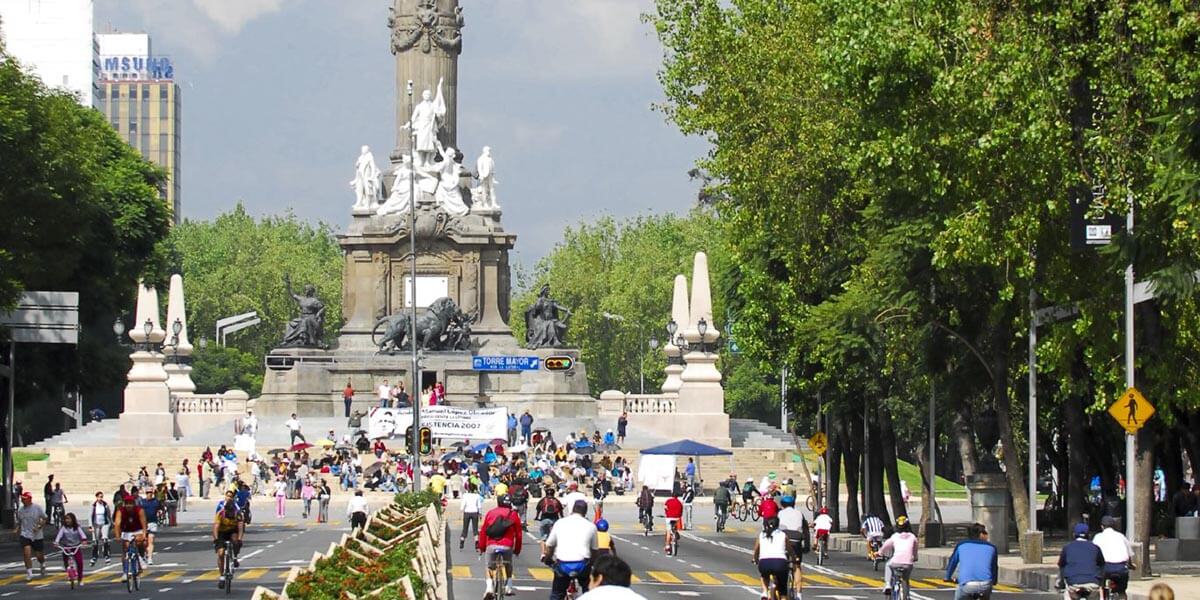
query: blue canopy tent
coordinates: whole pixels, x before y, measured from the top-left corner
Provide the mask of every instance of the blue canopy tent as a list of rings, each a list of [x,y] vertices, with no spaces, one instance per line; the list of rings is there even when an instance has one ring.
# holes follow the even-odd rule
[[[697,457],[708,456],[722,456],[727,455],[731,457],[731,467],[733,453],[732,451],[700,443],[687,439],[641,450],[640,455],[661,455]],[[699,464],[697,460],[696,479],[700,480]],[[701,495],[698,489],[696,495]],[[672,461],[672,472],[674,467]],[[643,477],[643,482],[647,478]]]

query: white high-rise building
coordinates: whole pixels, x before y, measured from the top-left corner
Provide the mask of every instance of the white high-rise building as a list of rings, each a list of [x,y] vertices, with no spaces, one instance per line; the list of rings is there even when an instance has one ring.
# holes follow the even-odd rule
[[[99,95],[98,80],[100,71],[99,50],[94,33],[93,0],[0,0],[0,33],[7,52],[38,76],[48,87],[63,88],[78,94],[82,105],[95,107]]]

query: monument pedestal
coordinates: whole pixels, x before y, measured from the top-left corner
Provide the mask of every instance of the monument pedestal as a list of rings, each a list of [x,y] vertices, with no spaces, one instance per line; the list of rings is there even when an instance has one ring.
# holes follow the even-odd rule
[[[597,414],[597,400],[589,395],[586,366],[580,359],[580,351],[576,349],[561,349],[543,348],[535,350],[519,350],[519,355],[538,356],[544,362],[546,358],[553,356],[570,356],[574,362],[572,369],[565,371],[548,371],[544,369],[508,374],[517,376],[519,387],[515,390],[489,391],[488,398],[491,405],[507,407],[510,413],[518,413],[528,410],[536,418],[595,418]]]
[[[133,364],[128,376],[128,384],[125,389],[123,410],[119,417],[119,430],[122,441],[130,445],[161,445],[173,441],[176,431],[173,415],[170,411],[170,391],[167,385],[167,375],[162,366],[163,355],[145,351],[137,351],[130,356]]]
[[[341,386],[330,378],[330,367],[333,363],[333,355],[329,351],[312,348],[280,348],[270,352],[267,357],[262,392],[254,407],[260,416],[288,416],[293,413],[303,417],[331,417],[341,414]]]
[[[1008,540],[1009,510],[1007,481],[1004,473],[978,473],[968,477],[967,486],[969,491],[973,521],[984,525],[989,533],[989,542],[996,546],[1000,554],[1007,553],[1009,549]]]

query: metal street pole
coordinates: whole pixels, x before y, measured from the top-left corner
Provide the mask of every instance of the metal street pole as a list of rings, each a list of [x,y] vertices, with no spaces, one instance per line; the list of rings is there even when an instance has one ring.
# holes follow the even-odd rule
[[[410,115],[409,131],[410,135],[409,159],[410,163],[409,186],[410,199],[409,216],[410,262],[410,323],[409,342],[411,347],[412,371],[412,417],[413,443],[411,460],[412,464],[412,491],[421,491],[421,468],[419,448],[420,430],[420,411],[421,403],[417,346],[414,334],[417,321],[417,287],[416,283],[417,271],[415,236],[416,213],[415,180],[416,175],[415,154],[416,133],[411,118],[413,107],[413,80],[407,80],[408,111]]]
[[[10,341],[9,350],[8,395],[6,412],[3,425],[5,429],[3,443],[3,469],[4,473],[3,482],[3,507],[0,507],[0,515],[3,515],[3,524],[6,528],[14,524],[15,519],[12,494],[14,481],[12,448],[13,444],[13,432],[15,424],[14,414],[15,382],[16,373],[15,364],[15,341]]]
[[[935,427],[936,419],[936,395],[935,384],[931,377],[931,385],[928,410],[929,414],[929,442],[928,473],[927,478],[929,482],[929,517],[926,522],[933,522],[938,512],[935,510],[936,496],[936,431]]]
[[[641,324],[639,323],[638,328],[639,360],[640,394],[645,395],[644,364],[644,353],[646,342],[643,336],[643,329]]]
[[[785,364],[781,369],[781,394],[780,398],[781,420],[781,430],[785,433],[789,432],[787,425],[788,421],[786,400],[787,388],[787,380],[788,368]]]
[[[1037,531],[1037,506],[1036,502],[1037,468],[1037,431],[1036,427],[1037,411],[1037,375],[1036,358],[1037,336],[1036,291],[1031,287],[1029,294],[1029,312],[1030,324],[1028,344],[1028,368],[1029,374],[1028,389],[1028,410],[1029,462],[1028,467],[1029,487],[1028,494],[1030,531]]]
[[[1134,306],[1134,268],[1132,254],[1125,273],[1125,360],[1127,389],[1135,387]],[[1126,466],[1125,489],[1126,511],[1126,535],[1134,543],[1138,542],[1135,523],[1136,505],[1135,483],[1136,479],[1135,457],[1136,451],[1136,436],[1127,433],[1125,441]],[[1128,210],[1126,218],[1127,235],[1132,236],[1134,228],[1134,199],[1131,192],[1128,196]]]

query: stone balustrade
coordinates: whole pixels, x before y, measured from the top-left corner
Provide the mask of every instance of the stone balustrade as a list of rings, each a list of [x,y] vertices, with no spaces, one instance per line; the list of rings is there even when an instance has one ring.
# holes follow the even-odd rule
[[[670,394],[626,394],[623,410],[630,414],[652,414],[656,415],[676,413],[678,395]]]

